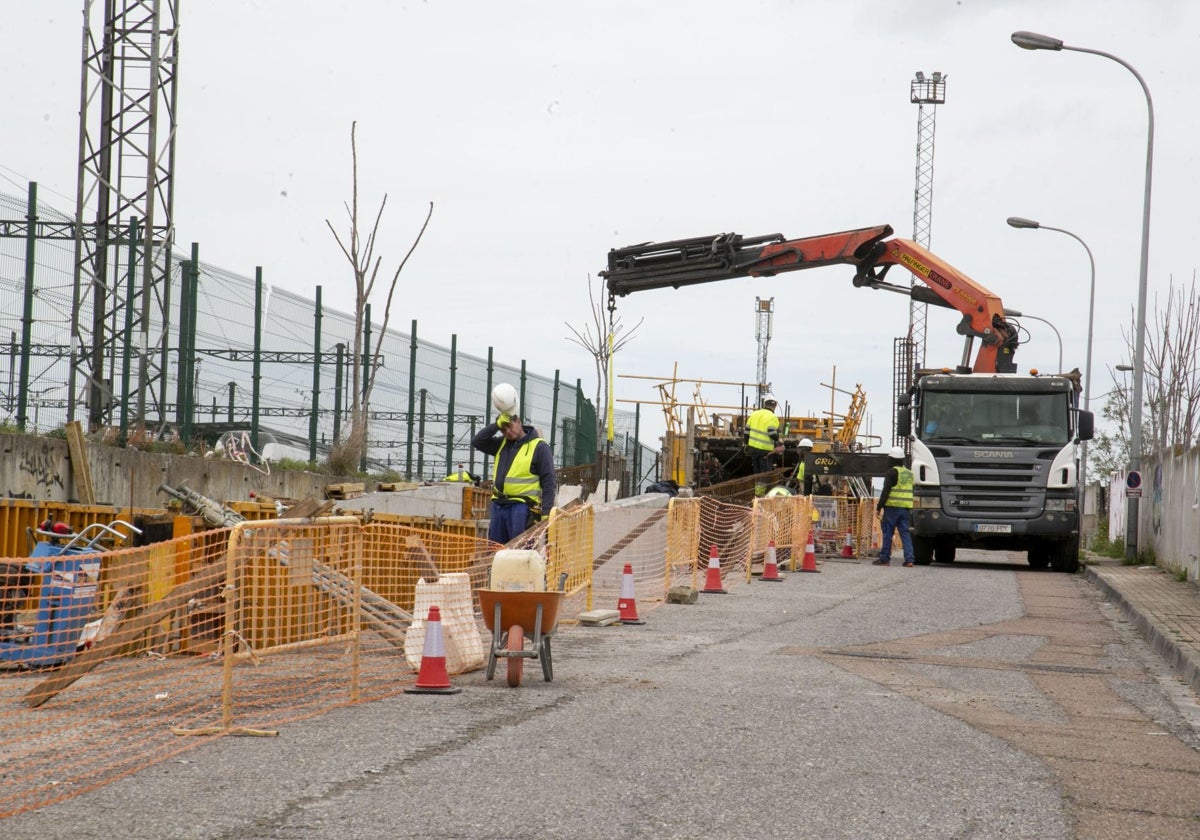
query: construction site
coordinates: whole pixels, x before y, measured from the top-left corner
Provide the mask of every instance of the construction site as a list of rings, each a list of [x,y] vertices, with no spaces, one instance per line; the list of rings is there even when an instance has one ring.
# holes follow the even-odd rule
[[[868,431],[868,393],[836,366],[822,383],[771,383],[769,359],[775,300],[755,297],[757,367],[752,381],[710,380],[675,368],[669,376],[618,374],[657,391],[658,400],[620,399],[608,440],[579,378],[526,370],[526,362],[418,342],[416,319],[406,334],[332,310],[277,291],[265,311],[261,276],[251,281],[175,252],[173,180],[178,23],[173,5],[127,1],[84,11],[83,89],[100,92],[81,112],[80,202],[73,216],[39,209],[36,184],[3,227],[4,260],[25,279],[12,285],[8,458],[0,507],[0,627],[1,817],[52,805],[227,735],[271,736],[295,721],[401,693],[453,693],[452,676],[484,669],[488,678],[553,680],[550,640],[558,626],[638,625],[643,612],[749,583],[815,573],[831,558],[872,559],[882,546],[876,503],[890,448],[901,447],[915,476],[913,534],[916,564],[950,563],[961,546],[1025,551],[1032,567],[1075,571],[1080,547],[1076,442],[1092,435],[1091,415],[1078,409],[1079,373],[1018,374],[1019,312],[929,250],[934,112],[946,95],[943,75],[917,73],[910,100],[919,108],[913,238],[898,238],[889,224],[799,238],[721,234],[611,248],[602,271],[610,313],[633,292],[842,265],[856,286],[908,297],[908,328],[893,341],[892,393],[869,395],[885,422]],[[522,415],[538,425],[554,452],[558,494],[546,517],[503,545],[488,539],[493,464],[470,443],[500,413],[495,384],[512,383]],[[345,477],[279,467],[285,450],[313,468],[342,441],[359,370],[379,377],[362,471]],[[827,409],[778,408],[778,445],[768,472],[754,470],[747,418],[783,385],[820,393]],[[928,366],[923,353],[930,305],[958,312],[964,354],[945,367]],[[660,414],[666,433],[654,446],[641,442],[642,411]],[[966,462],[984,446],[996,463]],[[478,480],[447,481],[459,469]],[[204,343],[220,331],[225,346]]]

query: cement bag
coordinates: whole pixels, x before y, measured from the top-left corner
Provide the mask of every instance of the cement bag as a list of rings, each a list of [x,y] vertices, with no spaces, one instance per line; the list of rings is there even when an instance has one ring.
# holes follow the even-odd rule
[[[465,573],[449,573],[440,575],[437,581],[432,583],[419,579],[416,586],[414,619],[405,636],[404,650],[406,659],[414,671],[419,671],[421,659],[424,653],[425,629],[430,607],[439,607],[448,674],[459,674],[482,668],[485,658],[484,642],[475,617],[469,575]]]

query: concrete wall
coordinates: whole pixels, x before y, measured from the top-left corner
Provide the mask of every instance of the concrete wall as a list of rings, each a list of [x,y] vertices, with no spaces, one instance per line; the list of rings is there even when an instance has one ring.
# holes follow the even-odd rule
[[[1166,450],[1146,459],[1142,467],[1143,493],[1138,506],[1138,537],[1139,551],[1152,550],[1157,565],[1168,569],[1186,571],[1189,580],[1200,580],[1200,448],[1177,452]],[[1117,536],[1124,536],[1126,503],[1124,474],[1113,474],[1109,506],[1110,530]]]
[[[97,503],[148,508],[164,506],[168,497],[157,489],[162,482],[174,487],[185,484],[192,490],[219,501],[248,500],[251,492],[278,498],[303,499],[309,495],[323,500],[327,483],[349,480],[293,470],[273,470],[267,475],[231,461],[209,460],[194,456],[152,453],[88,443],[87,454]],[[78,502],[79,496],[72,474],[68,446],[66,440],[32,435],[4,434],[0,436],[0,495],[11,498]]]

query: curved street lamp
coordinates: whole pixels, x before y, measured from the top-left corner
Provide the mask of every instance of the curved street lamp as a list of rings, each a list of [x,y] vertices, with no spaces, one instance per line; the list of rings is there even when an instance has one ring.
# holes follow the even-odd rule
[[[1059,232],[1072,237],[1083,246],[1089,258],[1090,268],[1090,285],[1089,308],[1084,385],[1084,410],[1090,411],[1090,392],[1092,361],[1095,292],[1095,264],[1093,254],[1085,241],[1073,232],[1061,228],[1043,225],[1036,221],[1016,216],[1007,218],[1007,224],[1016,229],[1042,229]],[[1085,439],[1082,443],[1081,483],[1086,491],[1088,466],[1087,455],[1088,443]]]
[[[1019,47],[1030,50],[1073,51],[1097,55],[1114,61],[1127,69],[1137,80],[1145,95],[1148,111],[1148,120],[1138,297],[1135,328],[1136,337],[1133,364],[1133,391],[1131,400],[1130,471],[1139,470],[1141,466],[1142,446],[1142,403],[1144,367],[1145,324],[1153,152],[1154,124],[1153,102],[1147,85],[1136,69],[1121,58],[1100,50],[1066,45],[1059,39],[1027,31],[1018,31],[1011,34],[1011,41]],[[1138,497],[1127,498],[1126,544],[1125,555],[1127,560],[1136,561],[1138,550]]]
[[[1018,317],[1036,320],[1049,326],[1054,332],[1057,338],[1059,347],[1059,359],[1058,372],[1062,373],[1063,361],[1063,345],[1061,335],[1056,326],[1048,320],[1039,316],[1032,315],[1024,312],[1020,312]]]

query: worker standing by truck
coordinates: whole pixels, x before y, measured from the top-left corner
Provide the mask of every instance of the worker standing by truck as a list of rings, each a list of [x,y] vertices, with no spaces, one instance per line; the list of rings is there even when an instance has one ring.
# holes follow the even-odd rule
[[[773,470],[772,456],[782,454],[783,448],[779,440],[779,419],[775,412],[777,401],[773,394],[764,395],[761,407],[749,415],[743,434],[745,445],[750,452],[752,469],[756,477],[755,496],[761,499],[766,493],[767,489],[765,475]]]
[[[899,530],[903,553],[903,567],[913,567],[915,558],[910,530],[910,520],[913,502],[913,473],[905,464],[905,450],[897,445],[889,451],[888,469],[877,506],[878,511],[882,517],[881,524],[882,537],[879,558],[872,564],[884,566],[890,565],[893,534]]]
[[[812,452],[813,446],[812,440],[808,438],[802,438],[798,445],[798,462],[793,477],[797,493],[807,496],[811,495],[812,477],[806,477],[806,458]]]

